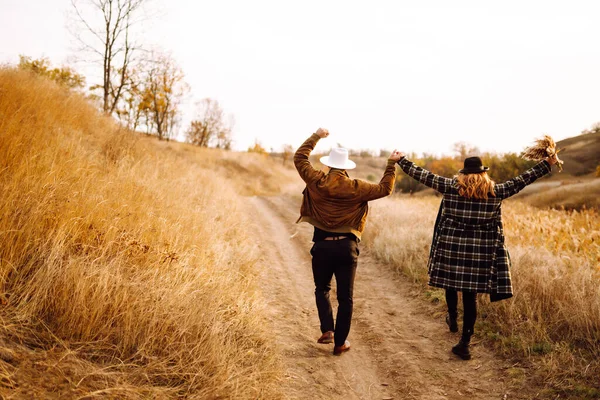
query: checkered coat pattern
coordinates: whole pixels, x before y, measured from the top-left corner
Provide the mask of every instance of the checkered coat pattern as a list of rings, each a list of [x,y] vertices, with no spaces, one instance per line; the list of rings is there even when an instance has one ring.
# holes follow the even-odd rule
[[[428,267],[430,286],[483,293],[489,293],[492,301],[504,299],[512,297],[512,289],[509,254],[506,248],[501,217],[501,201],[514,195],[537,179],[549,173],[552,168],[547,161],[542,161],[522,174],[504,183],[496,184],[494,188],[495,196],[487,199],[472,199],[460,196],[456,180],[436,175],[418,166],[404,157],[398,163],[404,172],[421,183],[440,192],[443,196],[435,226]]]

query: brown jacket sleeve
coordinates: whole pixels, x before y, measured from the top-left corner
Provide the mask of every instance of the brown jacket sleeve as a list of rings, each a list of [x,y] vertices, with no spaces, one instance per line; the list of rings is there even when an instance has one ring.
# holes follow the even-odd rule
[[[395,161],[388,159],[386,168],[379,184],[375,184],[360,180],[356,180],[358,187],[358,191],[361,202],[375,200],[390,195],[393,191],[395,180]]]
[[[320,138],[316,133],[310,136],[297,150],[294,156],[294,164],[301,178],[308,184],[309,184],[321,178],[324,174],[323,172],[314,168],[309,161],[309,155],[315,147]]]

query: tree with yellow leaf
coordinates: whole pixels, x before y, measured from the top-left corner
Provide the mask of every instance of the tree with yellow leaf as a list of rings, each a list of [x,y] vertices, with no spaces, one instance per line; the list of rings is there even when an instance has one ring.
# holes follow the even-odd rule
[[[134,54],[141,48],[134,39],[133,30],[134,25],[139,24],[144,4],[148,0],[71,0],[72,9],[69,27],[71,33],[79,45],[78,56],[102,66],[102,83],[94,85],[89,89],[100,91],[103,111],[108,114],[116,112],[126,87],[127,76]]]
[[[169,139],[173,136],[177,124],[180,111],[179,106],[182,98],[189,89],[184,80],[184,73],[171,57],[165,54],[158,54],[149,61],[142,80],[136,88],[140,101],[137,106],[139,111],[144,118],[147,132],[156,134],[160,140]]]
[[[231,134],[233,126],[233,118],[231,115],[226,123],[224,112],[216,99],[204,98],[198,105],[198,117],[192,121],[186,133],[186,138],[188,142],[202,147],[208,147],[212,146],[229,150],[232,142]]]
[[[142,94],[144,86],[144,77],[143,64],[139,63],[134,67],[130,68],[124,76],[125,84],[121,101],[116,110],[116,114],[120,121],[126,125],[129,130],[136,131],[143,123],[143,118],[147,114],[142,106],[143,97]]]
[[[251,153],[256,153],[264,155],[268,154],[267,153],[266,149],[262,146],[258,140],[259,139],[255,139],[255,142],[253,146],[248,148],[248,152]]]

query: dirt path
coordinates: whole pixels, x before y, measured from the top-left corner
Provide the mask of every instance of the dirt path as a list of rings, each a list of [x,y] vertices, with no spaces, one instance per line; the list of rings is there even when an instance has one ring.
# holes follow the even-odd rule
[[[315,303],[309,250],[312,228],[307,224],[296,225],[297,203],[288,196],[256,197],[249,199],[249,210],[255,222],[254,231],[263,255],[261,284],[267,301],[274,333],[277,337],[286,368],[284,389],[290,399],[512,399],[522,397],[509,388],[508,365],[495,357],[481,345],[473,345],[474,359],[468,362],[460,360],[448,351],[458,340],[458,334],[451,334],[441,318],[433,319],[428,303],[409,293],[414,290],[412,285],[394,276],[390,269],[378,263],[362,247],[356,279],[353,323],[349,338],[352,344],[352,350],[339,357],[332,356],[332,345],[320,345],[315,342],[320,333]]]

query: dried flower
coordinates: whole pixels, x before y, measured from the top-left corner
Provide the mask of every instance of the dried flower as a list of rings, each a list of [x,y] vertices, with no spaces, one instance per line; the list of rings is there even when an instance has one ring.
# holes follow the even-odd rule
[[[553,139],[548,135],[544,135],[541,139],[536,139],[534,145],[528,147],[521,153],[521,157],[527,160],[540,161],[548,157],[556,156],[557,161],[557,165],[560,171],[562,171],[562,167],[563,161],[558,158],[558,153],[563,149],[556,149],[556,145]]]

